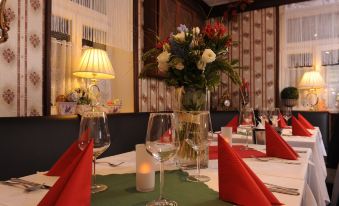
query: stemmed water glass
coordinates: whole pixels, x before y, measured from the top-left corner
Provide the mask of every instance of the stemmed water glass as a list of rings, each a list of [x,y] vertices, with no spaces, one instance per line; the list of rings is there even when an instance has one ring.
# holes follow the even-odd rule
[[[253,133],[253,129],[256,125],[255,122],[256,122],[253,108],[251,108],[245,107],[247,108],[243,108],[240,112],[239,119],[239,128],[245,130],[246,134],[246,147],[243,149],[247,150],[249,149],[248,145],[249,139]]]
[[[160,162],[160,194],[158,199],[147,203],[147,206],[174,206],[178,204],[172,200],[168,200],[163,197],[164,177],[164,162],[168,160],[173,157],[176,153],[179,147],[179,142],[176,137],[174,129],[175,129],[174,117],[174,113],[152,113],[149,118],[146,139],[146,148],[147,152],[151,154],[156,160]]]
[[[288,124],[288,120],[292,117],[292,111],[291,107],[285,107],[283,110],[283,117],[286,121],[287,125]]]
[[[271,108],[269,112],[269,117],[271,121],[273,126],[276,127],[278,127],[278,123],[279,119],[280,109],[278,108]]]
[[[260,108],[258,111],[258,116],[260,120],[261,123],[264,124],[266,123],[264,122],[268,122],[268,112],[267,108]]]
[[[105,190],[109,187],[103,184],[96,184],[96,161],[97,157],[101,155],[110,145],[110,136],[108,127],[108,123],[106,115],[104,112],[91,111],[85,112],[82,116],[80,125],[79,140],[79,149],[85,149],[91,139],[93,139],[93,160],[92,181],[91,192],[94,193],[100,192]]]
[[[187,180],[193,182],[206,182],[211,179],[207,176],[200,174],[200,162],[202,153],[207,151],[208,146],[211,141],[213,137],[210,115],[211,114],[207,111],[197,112],[183,112],[182,115],[186,115],[186,119],[185,140],[192,148],[196,152],[197,170],[197,174],[187,176]]]

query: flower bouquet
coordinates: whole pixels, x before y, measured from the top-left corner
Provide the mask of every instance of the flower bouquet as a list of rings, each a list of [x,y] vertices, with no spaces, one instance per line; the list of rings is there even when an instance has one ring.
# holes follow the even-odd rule
[[[219,22],[215,22],[212,24],[207,24],[201,31],[199,27],[188,29],[185,25],[181,25],[177,28],[177,32],[162,40],[157,43],[156,47],[148,51],[143,55],[144,67],[139,76],[141,78],[155,78],[164,81],[169,86],[173,86],[175,89],[174,103],[173,107],[174,111],[209,111],[209,103],[208,90],[218,86],[221,80],[221,73],[227,74],[234,84],[240,85],[241,81],[237,72],[235,71],[238,61],[234,60],[230,61],[228,59],[229,48],[232,44],[231,38],[223,24]],[[181,141],[178,156],[184,159],[193,160],[193,164],[196,157],[196,153],[192,149],[186,142],[184,135],[188,131],[181,131],[188,122],[178,119],[177,132]],[[186,115],[178,115],[181,116],[186,116],[186,119],[190,119],[187,115],[193,115],[188,112]]]

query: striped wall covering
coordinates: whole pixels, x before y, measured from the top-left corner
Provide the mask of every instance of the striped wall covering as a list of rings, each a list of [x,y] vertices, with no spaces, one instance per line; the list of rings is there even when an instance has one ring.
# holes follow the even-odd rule
[[[43,26],[44,0],[11,0],[6,2],[6,14],[10,20],[10,24],[9,39],[4,43],[0,44],[0,116],[34,116],[42,114],[42,74],[43,68],[42,64],[43,60]]]

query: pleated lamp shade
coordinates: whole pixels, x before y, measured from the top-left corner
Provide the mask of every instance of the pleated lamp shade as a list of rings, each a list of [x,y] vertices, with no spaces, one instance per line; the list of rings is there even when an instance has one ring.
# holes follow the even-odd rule
[[[111,63],[105,50],[90,48],[85,50],[81,58],[79,69],[72,73],[76,76],[84,78],[95,79],[114,79],[115,77],[115,73]]]
[[[299,88],[302,89],[313,89],[320,88],[324,87],[325,84],[323,79],[318,71],[308,71],[310,72],[305,72],[299,84]]]

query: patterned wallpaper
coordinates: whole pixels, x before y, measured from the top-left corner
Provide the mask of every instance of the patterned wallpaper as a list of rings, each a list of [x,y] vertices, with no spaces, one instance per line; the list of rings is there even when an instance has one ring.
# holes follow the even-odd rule
[[[277,71],[275,63],[276,63],[275,47],[276,45],[276,13],[274,8],[268,8],[266,9],[256,10],[248,12],[240,13],[237,19],[228,23],[228,28],[233,40],[240,43],[236,46],[236,45],[231,48],[231,59],[239,59],[239,64],[243,68],[239,70],[241,78],[243,78],[250,83],[250,105],[255,108],[266,107],[274,107],[275,103],[275,75]],[[232,107],[239,108],[240,104],[239,87],[231,83],[227,76],[223,76],[221,83],[215,95],[220,99],[225,93],[231,96]]]
[[[233,59],[238,59],[243,69],[239,70],[241,77],[247,80],[250,84],[250,102],[251,106],[256,108],[261,107],[273,107],[275,104],[275,75],[277,71],[276,64],[275,44],[276,42],[276,12],[274,8],[268,8],[264,9],[240,13],[237,20],[229,22],[226,26],[234,41],[239,41],[238,46],[231,47],[230,56]],[[154,80],[139,80],[139,110],[143,112],[150,111],[152,112],[157,111],[171,110],[172,106],[171,94],[173,89],[167,87],[161,82]],[[239,87],[231,83],[227,76],[222,76],[221,84],[212,95],[216,95],[213,98],[221,103],[222,97],[227,93],[231,98],[232,108],[240,108]]]
[[[4,43],[0,44],[0,116],[34,116],[42,114],[42,74],[43,68],[42,64],[43,60],[43,22],[44,0],[11,0],[6,2],[6,14],[10,21],[9,39]]]

